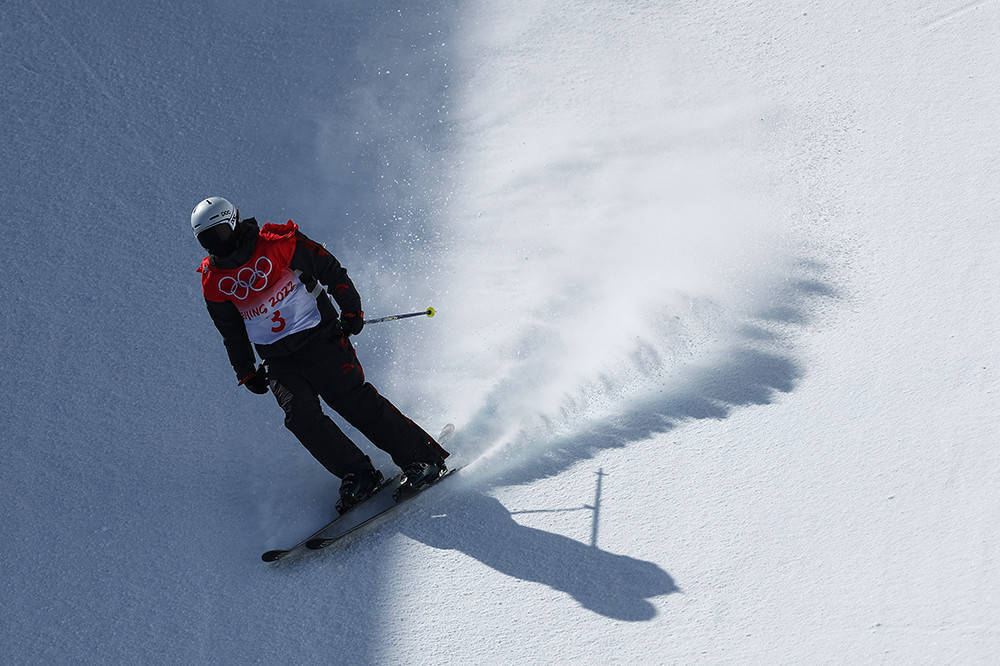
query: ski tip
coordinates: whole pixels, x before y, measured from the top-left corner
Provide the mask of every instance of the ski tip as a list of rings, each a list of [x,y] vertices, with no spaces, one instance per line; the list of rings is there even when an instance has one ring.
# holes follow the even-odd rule
[[[264,553],[261,556],[262,561],[270,563],[270,562],[274,562],[280,559],[290,551],[286,550],[272,550]]]

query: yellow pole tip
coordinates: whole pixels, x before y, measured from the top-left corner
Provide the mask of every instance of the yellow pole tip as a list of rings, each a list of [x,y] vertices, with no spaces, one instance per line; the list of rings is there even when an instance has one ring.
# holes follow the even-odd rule
[[[432,307],[428,307],[426,311],[428,317],[434,317],[436,313],[435,309]]]

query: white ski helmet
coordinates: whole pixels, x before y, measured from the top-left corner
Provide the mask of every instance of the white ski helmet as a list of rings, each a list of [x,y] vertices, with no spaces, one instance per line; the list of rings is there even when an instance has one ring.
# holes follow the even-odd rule
[[[198,203],[191,215],[191,223],[194,234],[197,236],[207,229],[223,223],[229,224],[230,230],[234,230],[239,219],[238,208],[222,197],[210,197]]]

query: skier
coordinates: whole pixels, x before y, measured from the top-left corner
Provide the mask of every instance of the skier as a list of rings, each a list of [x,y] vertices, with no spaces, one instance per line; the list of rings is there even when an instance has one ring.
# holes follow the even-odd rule
[[[443,474],[448,452],[368,383],[348,336],[360,334],[365,323],[359,293],[338,260],[321,245],[304,235],[293,221],[259,227],[254,218],[240,219],[238,208],[222,197],[209,197],[196,205],[190,220],[198,242],[210,253],[199,266],[204,296],[209,313],[221,336],[240,385],[259,395],[272,392],[285,413],[285,425],[326,469],[342,480],[336,509],[341,513],[368,497],[384,479],[369,459],[322,410],[318,396],[383,451],[403,470],[402,492],[415,491]],[[340,317],[320,283],[324,284],[340,308]],[[251,342],[263,361],[257,368]]]

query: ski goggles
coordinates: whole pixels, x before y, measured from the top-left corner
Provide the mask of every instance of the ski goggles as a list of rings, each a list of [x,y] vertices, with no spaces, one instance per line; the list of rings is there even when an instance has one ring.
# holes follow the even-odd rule
[[[226,255],[234,248],[236,240],[235,226],[239,221],[239,212],[237,207],[231,217],[201,231],[196,237],[200,245],[212,254],[222,256]]]

